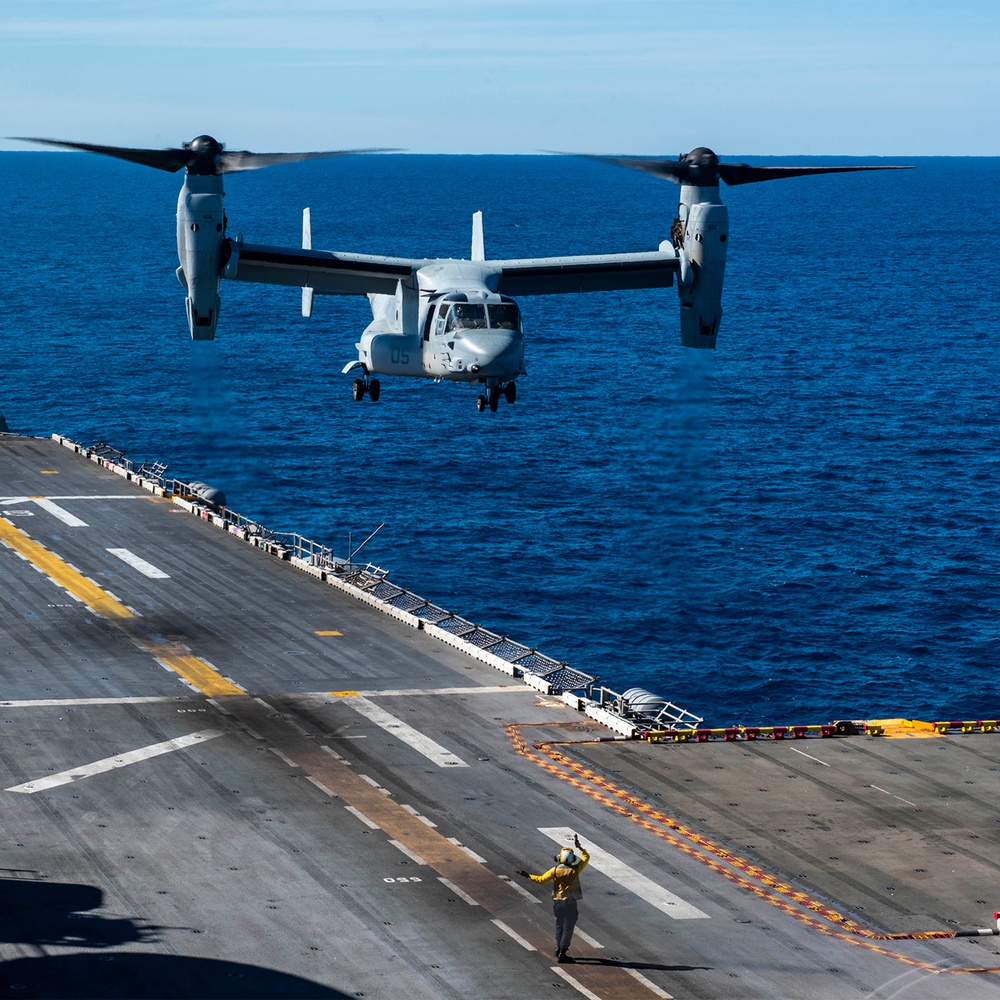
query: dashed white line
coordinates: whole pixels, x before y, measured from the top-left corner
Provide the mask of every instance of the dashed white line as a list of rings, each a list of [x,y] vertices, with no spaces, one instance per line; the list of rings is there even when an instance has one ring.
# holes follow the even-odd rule
[[[408,857],[416,863],[420,865],[426,865],[426,862],[400,842],[390,838],[389,842]]]
[[[306,780],[308,781],[325,793],[331,797],[335,798],[337,797],[334,792],[330,789],[318,779],[311,775],[306,775]]]
[[[589,1000],[603,1000],[603,999],[585,987],[559,966],[553,966],[551,970],[558,975]]]
[[[506,875],[498,875],[498,877],[513,889],[532,903],[538,904],[542,901],[538,897]]]
[[[207,729],[202,731],[134,750],[85,765],[10,787],[4,790],[11,792],[31,794],[66,784],[177,750],[224,735],[223,731]]]
[[[477,862],[483,864],[487,864],[486,859],[480,856],[470,848],[469,848],[462,844],[460,842],[457,838],[447,838],[449,842],[456,846]]]
[[[357,696],[346,696],[342,701],[396,738],[412,747],[439,767],[468,766],[465,762],[433,740],[384,710],[365,697]]]
[[[439,877],[439,881],[447,887],[452,892],[471,906],[481,906],[478,902],[456,885],[444,877]]]
[[[419,813],[413,806],[406,804],[401,804],[401,808],[408,812],[426,825],[432,828],[436,828],[437,824],[433,822],[425,816]]]
[[[358,773],[358,776],[380,792],[388,797],[391,797],[392,793],[387,789],[380,785],[378,781],[367,775]]]
[[[300,765],[298,764],[282,752],[276,748],[270,746],[269,750],[290,767],[296,768],[300,768]]]
[[[590,866],[608,877],[674,919],[708,919],[708,915],[601,848],[588,842],[587,847],[590,857]],[[573,835],[566,827],[553,828],[539,828],[539,832],[560,844],[571,844]]]
[[[31,498],[32,502],[70,527],[87,527],[88,524],[64,508],[48,499],[40,498]]]
[[[502,921],[498,919],[493,919],[490,921],[526,950],[533,952],[538,951],[533,945]]]
[[[622,966],[623,970],[637,980],[651,992],[664,1000],[674,1000],[673,996],[665,991],[635,969],[626,966]]]
[[[604,945],[578,928],[575,928],[575,936],[583,940],[592,947],[600,950],[604,950]]]
[[[107,548],[106,551],[115,556],[150,579],[171,579],[168,574],[146,560],[125,548]]]
[[[797,753],[825,766],[830,766],[830,764],[815,757],[796,748],[792,747],[787,748]]]
[[[348,805],[344,808],[371,829],[380,829],[379,826],[353,806]]]

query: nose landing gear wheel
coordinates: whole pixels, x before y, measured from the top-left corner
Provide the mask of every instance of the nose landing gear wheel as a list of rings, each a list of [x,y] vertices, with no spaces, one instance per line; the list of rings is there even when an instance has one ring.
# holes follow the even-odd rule
[[[485,395],[480,394],[477,398],[476,403],[478,413],[479,412],[484,412],[486,408],[487,403]]]
[[[516,399],[516,385],[513,381],[508,383],[503,390],[504,397],[509,404],[513,404]]]
[[[368,386],[368,390],[369,396],[372,402],[377,402],[380,396],[380,383],[378,379],[371,379]]]
[[[488,390],[488,399],[489,407],[491,412],[497,412],[500,394],[500,390],[499,387],[493,387]]]
[[[353,383],[353,399],[356,401],[360,401],[364,398],[365,392],[365,382],[361,379],[355,379]]]

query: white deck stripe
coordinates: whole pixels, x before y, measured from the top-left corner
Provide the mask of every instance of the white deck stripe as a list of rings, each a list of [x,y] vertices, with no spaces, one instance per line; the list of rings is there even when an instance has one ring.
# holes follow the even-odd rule
[[[408,857],[416,863],[420,865],[426,865],[425,861],[397,840],[390,839],[389,842]]]
[[[466,763],[436,742],[400,720],[364,697],[350,696],[342,699],[342,701],[396,738],[412,747],[439,767],[454,766],[468,767]]]
[[[581,939],[595,949],[604,950],[604,945],[599,942],[595,939],[584,932],[577,927],[575,930],[575,936]]]
[[[558,966],[553,966],[551,970],[567,982],[588,1000],[605,1000],[588,989],[571,976],[562,968]]]
[[[674,919],[708,919],[708,915],[618,859],[598,846],[588,841],[586,845],[590,856],[590,866],[606,875],[614,881]],[[555,842],[563,845],[572,843],[573,833],[566,828],[539,828],[539,832]]]
[[[31,794],[135,763],[224,735],[223,731],[207,729],[193,734],[141,748],[72,769],[7,788],[5,791]]]
[[[472,906],[481,906],[476,900],[456,885],[447,879],[439,876],[438,880],[447,888],[457,896]]]
[[[673,996],[665,991],[635,969],[624,966],[623,970],[637,980],[655,995],[665,1000],[674,1000]]]
[[[344,808],[371,829],[379,829],[379,826],[353,806],[348,805]]]
[[[32,499],[32,502],[47,512],[51,514],[70,527],[88,527],[87,523],[77,517],[67,510],[48,499]]]
[[[460,843],[460,841],[456,838],[447,838],[450,842],[460,849],[477,862],[483,864],[487,864],[486,860],[471,849]]]
[[[125,548],[108,548],[107,551],[134,568],[147,577],[153,579],[170,579],[169,575],[152,564]]]
[[[542,903],[540,899],[534,895],[528,890],[506,875],[498,875],[499,878],[529,901],[536,904]]]
[[[516,685],[474,686],[461,687],[373,690],[358,690],[353,692],[354,696],[367,698],[457,695],[465,696],[470,695],[511,693],[530,694],[535,698],[539,693],[521,684]],[[303,699],[321,698],[329,700],[331,696],[326,690],[315,692],[304,692],[292,697]],[[341,700],[334,695],[334,700]]]
[[[498,919],[492,919],[491,922],[524,948],[528,951],[538,951],[532,944],[502,921]]]
[[[124,500],[149,499],[148,497],[136,495],[125,495],[116,494],[112,495],[54,495],[43,498],[50,501],[59,500],[111,500],[120,499]],[[5,496],[0,499],[0,505],[5,505],[22,503],[31,501],[35,498],[24,496]]]
[[[9,708],[67,707],[99,705],[139,704],[182,701],[186,701],[190,699],[173,696],[137,696],[135,697],[110,697],[63,699],[41,699],[14,701],[0,701],[0,707]]]

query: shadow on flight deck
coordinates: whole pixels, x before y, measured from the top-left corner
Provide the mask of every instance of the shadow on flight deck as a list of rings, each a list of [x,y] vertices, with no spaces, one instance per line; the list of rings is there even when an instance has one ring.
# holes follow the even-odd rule
[[[266,1000],[270,998],[312,998],[330,1000],[347,997],[345,993],[287,973],[224,960],[112,949],[135,943],[156,944],[162,930],[186,931],[191,929],[159,927],[128,918],[106,917],[86,912],[102,906],[104,891],[94,886],[44,881],[30,878],[35,872],[22,871],[19,878],[0,878],[0,943],[33,946],[41,952],[37,957],[19,958],[0,963],[0,995],[23,990],[28,997],[57,1000],[151,1000],[164,997],[214,1000]],[[46,955],[44,947],[94,949],[70,954]]]

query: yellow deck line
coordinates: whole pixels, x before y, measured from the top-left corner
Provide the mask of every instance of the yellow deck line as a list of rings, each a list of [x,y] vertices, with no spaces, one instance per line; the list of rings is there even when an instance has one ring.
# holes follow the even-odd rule
[[[131,618],[136,617],[132,611],[97,585],[89,580],[39,543],[35,541],[4,519],[0,517],[0,539],[31,562],[58,584],[103,617],[114,618]]]
[[[210,697],[225,695],[245,695],[246,692],[225,678],[209,666],[206,662],[195,656],[161,655],[156,658],[193,685],[204,694]]]
[[[24,557],[59,585],[103,617],[113,619],[135,619],[135,613],[53,553],[6,520],[0,517],[0,540]],[[174,651],[158,648],[156,644],[144,643],[133,638],[136,644],[208,696],[229,695],[245,695],[244,691],[226,679],[201,659],[193,655],[177,655]]]

